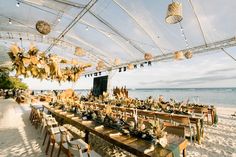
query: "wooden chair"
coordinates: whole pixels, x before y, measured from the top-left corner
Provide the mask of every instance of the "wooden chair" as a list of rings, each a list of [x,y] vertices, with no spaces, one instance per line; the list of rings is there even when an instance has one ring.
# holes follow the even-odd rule
[[[60,137],[61,138],[57,137],[58,138],[56,142],[58,145],[59,143],[59,150],[57,156],[59,157],[60,155],[61,150],[63,150],[68,157],[76,156],[81,157],[83,157],[83,153],[87,153],[87,156],[90,157],[90,145],[89,145],[81,139],[75,139],[71,138],[74,137],[67,131],[64,132],[61,132]]]
[[[190,134],[190,139],[191,143],[193,142],[192,139],[192,129],[193,131],[194,141],[196,141],[195,130],[195,129],[191,124],[189,117],[177,116],[178,115],[173,115],[171,116],[172,122],[172,123],[179,124],[179,126],[184,126],[185,128],[189,128]]]
[[[171,115],[166,113],[162,114],[163,113],[158,113],[154,116],[157,116],[155,117],[163,121],[164,122],[171,122],[172,118],[171,120]]]
[[[183,126],[176,126],[169,124],[164,124],[165,127],[167,127],[163,130],[165,131],[169,134],[171,134],[176,135],[180,137],[184,137],[185,139],[185,127]]]
[[[199,113],[204,115],[204,119],[206,116],[207,120],[207,125],[209,123],[208,112],[208,108],[206,107],[197,107],[193,108],[193,110],[194,113]]]
[[[45,126],[46,130],[44,139],[43,144],[44,145],[48,134],[49,136],[50,134],[50,129],[54,127],[57,127],[58,125],[58,123],[54,117],[46,119],[46,128]]]

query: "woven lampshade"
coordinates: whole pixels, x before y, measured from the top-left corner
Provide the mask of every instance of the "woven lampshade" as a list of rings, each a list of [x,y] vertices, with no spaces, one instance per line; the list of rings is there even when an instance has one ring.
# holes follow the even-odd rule
[[[129,65],[128,63],[127,69],[129,70],[133,70],[134,69],[134,65],[130,63]]]
[[[81,47],[77,47],[76,46],[74,55],[81,56],[85,56],[86,53],[85,52]]]
[[[105,67],[105,63],[103,61],[99,61],[97,64],[97,67],[102,69],[103,68]]]
[[[178,2],[174,2],[170,4],[169,4],[166,18],[165,19],[166,23],[170,24],[174,24],[179,22],[183,19],[182,12],[182,4]]]
[[[121,62],[122,61],[118,58],[115,58],[114,63],[114,65],[119,65]]]
[[[179,60],[184,59],[184,55],[182,51],[176,51],[174,54],[174,58],[177,60]]]
[[[154,58],[153,57],[151,53],[145,53],[144,56],[145,61],[146,60],[150,60]]]
[[[187,51],[187,53],[186,51],[184,55],[186,59],[188,59],[192,58],[193,55],[191,51]]]
[[[44,35],[48,35],[46,34],[50,33],[51,29],[50,25],[46,22],[44,21],[38,21],[36,24],[36,28],[38,32]]]

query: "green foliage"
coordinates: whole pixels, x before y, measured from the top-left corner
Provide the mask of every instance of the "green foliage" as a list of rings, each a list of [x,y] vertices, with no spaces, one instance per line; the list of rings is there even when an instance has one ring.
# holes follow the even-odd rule
[[[7,72],[0,72],[0,89],[27,89],[28,87],[25,83],[21,82],[21,80],[20,79],[15,77],[9,76],[9,73]]]

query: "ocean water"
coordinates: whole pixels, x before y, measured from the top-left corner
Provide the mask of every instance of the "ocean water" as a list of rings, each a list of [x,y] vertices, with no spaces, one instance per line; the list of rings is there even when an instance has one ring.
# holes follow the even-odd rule
[[[149,96],[151,96],[154,98],[158,98],[159,95],[163,95],[166,101],[167,101],[171,98],[172,98],[177,101],[185,101],[188,99],[192,102],[200,103],[204,104],[211,105],[226,107],[235,107],[236,109],[236,88],[173,88],[164,88],[160,89],[129,89],[129,97],[131,97],[141,99],[145,99]],[[77,92],[82,94],[85,95],[87,94],[88,90],[77,90]]]

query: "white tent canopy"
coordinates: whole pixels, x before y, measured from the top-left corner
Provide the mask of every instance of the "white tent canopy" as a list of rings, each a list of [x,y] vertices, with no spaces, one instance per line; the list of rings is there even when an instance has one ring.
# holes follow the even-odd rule
[[[92,68],[88,69],[87,73],[95,71],[96,64],[100,60],[104,61],[108,69],[121,67],[131,62],[140,62],[144,61],[144,53],[148,52],[152,54],[156,60],[173,59],[172,55],[175,51],[189,49],[196,54],[222,48],[235,46],[236,21],[234,20],[235,16],[236,0],[230,0],[225,1],[219,0],[179,0],[183,7],[183,20],[177,24],[166,24],[165,19],[168,5],[173,1],[163,0],[159,1],[155,0],[145,1],[147,0],[137,0],[133,1],[121,0],[43,0],[0,0],[0,45],[4,45],[8,46],[15,42],[26,49],[30,42],[34,41],[41,51],[46,51],[70,59],[74,58],[82,62],[88,62],[93,64]],[[37,32],[34,25],[40,20],[48,22],[51,26],[51,31],[48,35],[44,36]],[[73,55],[77,45],[86,51],[86,56],[80,57]],[[122,64],[115,67],[114,63],[115,58],[120,58]],[[5,63],[2,60],[0,64]]]

